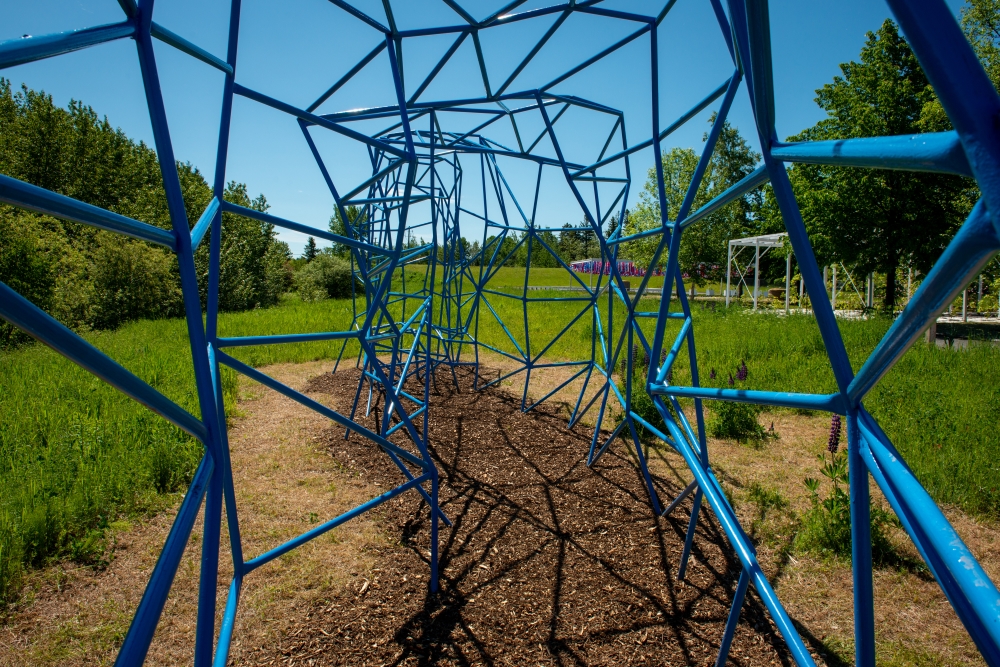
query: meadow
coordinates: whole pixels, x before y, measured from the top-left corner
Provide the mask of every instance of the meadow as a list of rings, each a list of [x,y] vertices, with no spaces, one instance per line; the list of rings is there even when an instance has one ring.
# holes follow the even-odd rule
[[[0,471],[0,596],[8,599],[17,592],[22,571],[63,557],[90,564],[105,558],[108,527],[158,511],[173,502],[172,495],[183,491],[201,455],[201,446],[172,426],[41,345],[0,353]],[[888,374],[865,401],[936,501],[954,504],[976,515],[1000,516],[1000,445],[995,434],[995,417],[1000,406],[1000,349],[986,345],[958,351],[917,343]],[[783,317],[734,308],[710,310],[697,303],[694,323],[703,384],[723,386],[744,360],[750,372],[744,388],[828,393],[836,389],[815,320],[806,315]],[[603,303],[596,314],[571,293],[540,290],[529,296],[556,300],[529,303],[526,318],[519,299],[493,294],[479,314],[479,340],[519,357],[518,349],[553,360],[589,359],[592,332],[599,316],[606,332],[609,313]],[[89,341],[191,412],[198,414],[184,320],[137,321],[112,332],[87,334]],[[353,311],[349,300],[304,301],[286,295],[277,307],[220,316],[221,336],[341,330],[350,327]],[[341,348],[339,341],[235,349],[233,354],[252,366],[336,358]],[[855,371],[888,328],[889,319],[841,320],[840,325]],[[500,292],[517,285],[517,269],[504,269],[494,284]],[[228,406],[236,404],[236,375],[225,370],[223,381]],[[565,272],[550,269],[532,277],[532,283],[565,279]],[[674,382],[684,383],[691,376],[683,360],[677,366]],[[545,347],[572,318],[582,312],[577,322],[550,346]],[[654,312],[660,303],[649,298],[638,309]],[[620,330],[620,305],[612,313],[613,332]],[[352,363],[358,348],[346,351],[347,363]],[[490,308],[509,326],[505,333]],[[654,319],[648,319],[643,328],[651,335]]]

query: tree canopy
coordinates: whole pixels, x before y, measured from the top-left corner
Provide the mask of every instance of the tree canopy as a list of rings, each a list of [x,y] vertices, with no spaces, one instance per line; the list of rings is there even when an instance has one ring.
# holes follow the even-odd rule
[[[177,316],[183,312],[176,257],[166,249],[109,232],[0,204],[0,279],[66,324],[77,329],[116,327],[127,320]],[[0,78],[0,173],[165,229],[172,228],[156,152],[141,142],[133,141],[84,103],[72,100],[66,109],[55,106],[50,95],[23,87],[15,93],[9,81]],[[272,305],[287,285],[287,246],[278,240],[272,226],[228,213],[224,214],[220,274],[220,309],[235,310]],[[211,189],[193,164],[176,164],[189,222],[193,226],[212,197]],[[230,182],[224,198],[239,205],[265,211],[267,205],[263,194],[252,200],[243,184]],[[204,242],[195,255],[204,302],[206,296],[209,244]],[[0,325],[0,346],[7,346],[25,338],[5,323]]]
[[[865,273],[876,271],[887,276],[884,306],[889,310],[896,304],[896,269],[905,265],[926,272],[945,247],[970,209],[970,181],[957,176],[798,164],[790,169],[790,177],[820,262],[842,261]],[[817,91],[816,103],[827,112],[827,118],[789,140],[798,141],[915,134],[926,129],[925,109],[933,109],[934,94],[914,55],[892,21],[886,20],[877,32],[869,32],[859,60],[840,65],[842,74]]]

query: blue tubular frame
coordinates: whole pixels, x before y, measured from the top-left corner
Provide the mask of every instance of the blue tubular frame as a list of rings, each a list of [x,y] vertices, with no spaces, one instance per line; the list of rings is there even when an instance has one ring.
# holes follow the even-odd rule
[[[675,1],[667,0],[655,16],[606,9],[599,0],[578,0],[520,12],[515,0],[479,22],[456,0],[441,0],[458,16],[454,25],[400,31],[389,0],[383,0],[387,26],[344,0],[330,0],[331,11],[348,13],[379,35],[378,42],[305,109],[236,83],[241,1],[232,0],[225,60],[153,22],[153,0],[118,0],[126,19],[119,23],[0,43],[0,70],[129,37],[135,41],[172,227],[161,229],[0,174],[0,201],[166,247],[177,254],[200,416],[185,411],[9,288],[0,283],[0,316],[198,439],[206,449],[125,640],[117,665],[143,662],[185,546],[202,505],[204,525],[194,663],[199,667],[226,665],[244,577],[268,561],[400,494],[414,489],[429,504],[431,592],[438,588],[438,520],[451,524],[438,505],[438,471],[428,451],[431,374],[471,365],[477,389],[524,372],[521,409],[527,411],[579,382],[570,426],[598,407],[586,463],[593,466],[620,436],[632,447],[654,512],[667,516],[694,493],[678,574],[683,579],[703,503],[713,510],[742,567],[715,664],[723,666],[751,583],[800,666],[814,662],[761,569],[752,546],[710,467],[701,401],[721,400],[834,412],[847,417],[852,532],[856,663],[875,665],[868,473],[872,474],[989,665],[1000,667],[1000,594],[861,402],[864,397],[979,268],[1000,250],[1000,182],[1000,100],[943,0],[888,0],[956,130],[942,133],[795,143],[779,142],[775,133],[768,0],[709,0],[735,69],[734,74],[672,122],[661,128],[657,33]],[[807,288],[838,388],[828,395],[699,387],[693,318],[677,262],[685,229],[770,181]],[[850,365],[784,165],[796,162],[954,174],[976,178],[983,197],[890,330],[855,375]],[[297,401],[371,443],[402,474],[399,486],[249,561],[243,555],[220,375],[221,363]],[[244,216],[347,246],[355,283],[352,324],[347,330],[225,337],[218,330],[220,256],[224,214]],[[234,94],[294,117],[346,227],[344,236],[224,201]],[[212,200],[193,226],[185,215],[152,43],[154,38],[225,74]],[[536,220],[543,168],[561,172],[599,244],[599,260],[607,265],[592,288],[556,257],[582,297],[530,292],[528,277],[535,252],[555,253],[542,234],[555,230]],[[340,339],[338,362],[356,340],[361,374],[350,415],[339,414],[221,351],[229,348]],[[604,239],[603,224],[611,217],[624,218],[631,180],[630,157],[649,148],[657,156],[671,133],[714,106],[718,113],[679,211],[668,211],[661,161],[655,161],[660,227]],[[629,145],[622,112],[560,91],[573,75],[648,36],[652,126],[646,139]],[[762,150],[764,164],[695,212],[690,209],[730,107],[745,82]],[[623,38],[536,88],[516,89],[522,74],[574,13],[639,25]],[[502,83],[491,86],[479,34],[488,29],[546,17],[555,19]],[[385,50],[396,104],[369,109],[317,112]],[[663,511],[639,435],[644,429],[680,453],[695,478]],[[666,266],[658,310],[638,310],[653,272],[647,272],[631,295],[617,261],[623,242],[657,237],[653,266]],[[337,188],[311,133],[331,131],[367,149],[371,173],[353,186]],[[470,36],[483,85],[482,97],[424,101],[425,93]],[[600,152],[579,165],[566,159],[557,129],[568,110],[614,120]],[[421,82],[404,83],[405,40],[451,34],[454,41]],[[577,301],[581,308],[551,340],[543,341],[532,330],[528,309],[554,301]],[[579,360],[551,363],[542,356],[590,315],[591,347]],[[501,158],[538,164],[532,205],[523,207],[500,167]],[[234,568],[216,642],[216,608],[223,507]],[[524,282],[514,292],[492,289],[491,279],[523,247],[529,253]],[[480,347],[517,362],[515,369],[488,383],[479,378]],[[566,367],[569,378],[537,400],[528,400],[536,369]],[[207,315],[203,323],[193,253],[208,238]],[[667,426],[663,433],[631,409],[634,392],[645,390]],[[461,232],[462,213],[483,223],[482,247],[467,254]],[[675,386],[666,378],[685,345],[692,370],[691,386]],[[386,397],[374,431],[359,423],[357,411],[370,415],[376,390]],[[509,121],[517,147],[506,147],[482,133]],[[543,131],[523,142],[518,121],[530,114],[542,122]],[[447,121],[459,114],[483,114],[472,130],[453,131]],[[602,428],[616,401],[624,417],[606,440]],[[498,326],[506,343],[485,343],[479,325]],[[651,361],[642,386],[636,386],[637,353]],[[509,324],[501,315],[500,299],[521,309]],[[404,240],[415,231],[432,239],[414,247]],[[656,317],[655,333],[649,338],[639,322]],[[478,177],[464,180],[467,163],[479,163]],[[415,219],[418,201],[430,209],[427,218]],[[368,130],[380,118],[391,125],[377,133]],[[624,367],[624,386],[618,387],[613,374]],[[693,402],[693,423],[680,400]],[[678,333],[668,336],[671,320],[680,320]],[[470,209],[481,192],[482,214]],[[347,206],[357,206],[361,216],[350,219]]]

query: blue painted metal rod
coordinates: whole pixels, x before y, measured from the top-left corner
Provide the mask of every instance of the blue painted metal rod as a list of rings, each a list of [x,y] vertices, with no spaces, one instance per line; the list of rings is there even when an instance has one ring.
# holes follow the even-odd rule
[[[659,137],[661,141],[704,110],[726,92],[733,77],[729,78],[707,96],[681,116],[669,126],[660,132]],[[655,142],[651,139],[635,145],[573,173],[571,177],[575,178],[585,173],[592,172],[599,168],[613,163],[627,156],[650,147]]]
[[[33,37],[17,38],[0,42],[0,69],[28,63],[78,50],[106,42],[133,36],[135,32],[135,27],[131,20],[119,23],[110,24],[78,30]]]
[[[242,585],[243,575],[236,575],[232,579],[228,593],[227,600],[220,629],[213,667],[225,667],[229,662],[228,658],[235,621]]]
[[[679,222],[681,229],[685,228],[707,216],[759,186],[767,182],[769,177],[766,166],[761,166],[696,211]]]
[[[219,200],[214,196],[191,231],[191,240],[192,252],[199,246],[220,208]]]
[[[251,218],[256,220],[341,244],[371,253],[380,254],[390,254],[390,250],[344,236],[334,234],[325,230],[298,223],[262,212],[237,205],[223,200],[220,205],[223,211]]]
[[[390,29],[386,27],[371,17],[343,0],[328,0],[328,1],[352,15],[367,24],[374,29],[384,33],[391,33]]]
[[[152,21],[150,32],[152,36],[189,55],[230,75],[234,73],[233,67],[226,62],[171,31]]]
[[[373,204],[395,202],[401,202],[405,201],[412,202],[426,201],[432,197],[429,195],[416,195],[409,198],[400,197],[396,196],[392,197],[385,197],[358,199],[353,200],[346,197],[342,198],[344,205],[354,205],[363,206],[369,204]]]
[[[245,563],[245,572],[248,573],[287,552],[370,510],[417,485],[429,480],[431,475],[425,473],[368,501],[313,529]]]
[[[962,139],[965,151],[979,187],[995,216],[994,224],[1000,234],[1000,130],[996,120],[1000,115],[1000,97],[970,45],[952,10],[942,0],[888,0],[888,4],[955,129]]]
[[[958,134],[954,131],[923,134],[793,143],[774,142],[771,147],[771,155],[780,161],[855,167],[946,173],[972,177],[972,173]]]
[[[675,448],[672,439],[639,415],[633,411],[629,411],[630,418],[638,423],[655,436]]]
[[[691,492],[697,489],[697,482],[692,480],[681,492],[663,511],[660,516],[665,517],[671,514],[674,509],[679,506],[681,502],[689,496]],[[668,440],[669,443],[676,448],[676,445],[670,440]]]
[[[44,214],[126,235],[131,237],[165,246],[172,250],[176,250],[176,240],[172,233],[162,229],[50,191],[10,177],[0,174],[0,201]]]
[[[689,316],[684,321],[664,361],[657,371],[656,380],[657,383],[662,383],[677,357],[682,346],[685,341],[685,338],[692,325],[692,320]]]
[[[214,468],[213,460],[206,453],[196,472],[176,516],[120,650],[115,664],[124,667],[143,664],[178,567],[183,554]]]
[[[754,551],[716,480],[702,468],[700,459],[659,401],[658,408],[673,436],[683,457],[695,477],[699,489],[709,503],[743,566],[749,575],[760,597],[785,641],[793,659],[800,666],[814,666],[815,663],[759,565]]]
[[[918,528],[911,535],[915,543],[920,543],[926,555],[931,557],[939,583],[988,664],[1000,666],[1000,593],[938,507],[913,475],[871,429],[861,422],[861,430],[869,450],[907,516],[911,529]]]
[[[427,465],[424,461],[372,431],[355,423],[344,416],[275,380],[251,367],[220,351],[217,353],[219,361],[256,381],[329,418],[336,423],[357,433],[373,441],[378,445],[417,466],[423,468]]]
[[[920,334],[955,297],[969,281],[1000,249],[1000,242],[984,201],[980,200],[974,207],[972,213],[940,257],[902,313],[896,320],[848,386],[847,393],[852,402],[858,402],[890,368]]]
[[[349,199],[355,196],[364,190],[368,189],[372,184],[381,180],[390,173],[404,164],[404,160],[389,160],[386,166],[371,177],[341,197],[341,199]]]
[[[650,28],[650,23],[618,41],[576,66],[540,87],[539,91],[545,91],[555,86],[597,62],[643,35],[649,32]]]
[[[719,654],[715,663],[716,667],[725,667],[727,660],[732,640],[737,626],[747,589],[750,581],[750,577],[745,570],[741,569],[733,601],[724,631],[720,646]]]
[[[216,341],[216,348],[241,347],[259,345],[310,342],[330,340],[341,340],[361,337],[361,331],[340,331],[336,332],[324,332],[268,335],[239,337],[219,337]]]
[[[585,366],[584,366],[555,388],[523,410],[523,412],[528,412],[541,403],[578,378],[589,369]]]
[[[668,385],[660,383],[655,383],[649,386],[649,393],[654,394],[690,398],[697,398],[748,403],[825,411],[846,415],[845,403],[841,394],[831,394],[827,395],[736,389],[719,389],[704,387],[689,387]]]
[[[234,93],[306,121],[360,142],[382,151],[401,157],[406,157],[406,153],[388,143],[373,139],[366,135],[291,105],[238,84],[234,83],[233,88]]]
[[[380,40],[376,46],[350,70],[310,105],[305,111],[313,112],[350,80],[386,47],[385,41]]]
[[[207,436],[207,430],[203,423],[145,382],[120,365],[77,334],[66,327],[6,285],[0,281],[0,316],[12,324],[164,418],[176,426],[204,443]]]
[[[596,7],[586,7],[579,10],[581,13],[585,13],[637,22],[652,24],[656,23],[656,17],[636,14],[627,12]]]

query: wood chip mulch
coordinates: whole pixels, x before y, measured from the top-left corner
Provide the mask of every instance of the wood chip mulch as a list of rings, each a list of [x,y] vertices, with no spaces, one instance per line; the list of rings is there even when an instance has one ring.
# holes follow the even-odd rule
[[[520,412],[520,400],[501,388],[473,391],[471,371],[459,370],[457,388],[450,373],[438,371],[431,395],[430,447],[441,474],[440,504],[455,526],[440,528],[441,592],[428,593],[429,512],[417,493],[409,492],[376,510],[390,542],[376,548],[376,565],[341,592],[300,615],[275,645],[258,647],[241,656],[250,664],[349,665],[713,665],[740,569],[711,513],[702,511],[685,582],[677,581],[677,569],[691,507],[690,497],[667,520],[654,517],[642,480],[623,443],[616,443],[592,469],[584,465],[590,439],[587,427],[566,428],[565,407],[544,405],[528,413]],[[750,593],[730,653],[730,665],[792,664],[760,601]],[[342,428],[330,428],[324,436],[325,447],[346,469],[385,489],[400,484],[403,478],[394,465],[369,442],[356,435],[344,441]],[[334,405],[349,406],[357,387],[357,370],[323,375],[305,388],[313,394],[328,394]],[[664,501],[681,491],[680,482],[657,479]]]

